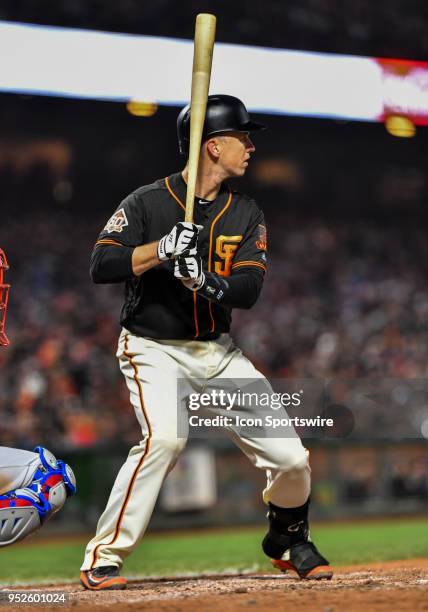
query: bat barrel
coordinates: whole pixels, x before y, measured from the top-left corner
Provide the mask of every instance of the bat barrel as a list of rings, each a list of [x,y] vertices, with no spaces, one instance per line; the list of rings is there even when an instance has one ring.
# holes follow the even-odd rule
[[[216,24],[216,19],[214,15],[201,13],[197,16],[195,27],[194,50],[192,74],[191,106],[190,115],[190,131],[189,164],[188,183],[187,188],[185,221],[193,221],[193,210],[200,150],[202,138],[211,73]]]

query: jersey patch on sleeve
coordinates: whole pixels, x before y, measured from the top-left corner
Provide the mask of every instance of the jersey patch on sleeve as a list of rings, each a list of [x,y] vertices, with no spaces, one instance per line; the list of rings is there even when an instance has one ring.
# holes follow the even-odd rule
[[[109,233],[115,232],[120,233],[122,232],[123,228],[129,225],[126,214],[123,208],[114,213],[107,223],[103,231],[107,231]]]
[[[263,250],[267,250],[267,229],[265,225],[258,224],[258,239],[256,242],[256,247],[259,249]]]

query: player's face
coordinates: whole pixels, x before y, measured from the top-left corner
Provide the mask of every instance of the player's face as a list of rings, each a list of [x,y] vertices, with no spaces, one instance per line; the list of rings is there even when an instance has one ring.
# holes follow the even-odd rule
[[[238,131],[222,135],[220,139],[220,154],[217,162],[221,164],[226,175],[230,177],[238,177],[244,175],[248,165],[251,154],[256,150],[249,136],[248,132],[238,132]]]

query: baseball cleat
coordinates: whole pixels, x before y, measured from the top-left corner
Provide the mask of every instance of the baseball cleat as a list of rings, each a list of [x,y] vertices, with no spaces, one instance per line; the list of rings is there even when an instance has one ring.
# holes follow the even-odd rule
[[[127,585],[127,580],[119,575],[119,569],[115,566],[103,566],[91,570],[81,571],[80,577],[80,581],[84,588],[90,590],[118,590],[125,589]]]
[[[301,579],[312,580],[330,580],[333,575],[333,571],[327,560],[320,554],[312,542],[308,541],[293,545],[284,557],[289,558],[275,559],[270,560],[274,567],[285,573],[288,571],[294,571]]]
[[[333,574],[332,568],[328,565],[324,566],[318,566],[307,572],[299,572],[295,566],[291,562],[287,561],[279,560],[271,560],[273,566],[281,571],[281,572],[286,573],[289,571],[295,572],[301,579],[314,580],[320,580],[324,579],[329,580],[332,578]]]

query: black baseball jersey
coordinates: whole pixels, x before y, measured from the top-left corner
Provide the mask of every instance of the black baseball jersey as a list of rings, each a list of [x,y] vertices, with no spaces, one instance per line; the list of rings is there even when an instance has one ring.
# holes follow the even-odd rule
[[[122,325],[136,335],[156,339],[189,339],[208,340],[229,331],[232,307],[248,308],[252,306],[260,292],[266,267],[266,228],[263,214],[254,201],[246,196],[231,190],[223,183],[216,199],[211,202],[195,199],[194,222],[203,226],[198,238],[198,252],[202,259],[204,269],[211,278],[224,279],[225,290],[218,292],[215,302],[186,288],[174,275],[174,261],[163,262],[137,277],[132,272],[132,251],[137,246],[157,241],[169,232],[176,223],[184,220],[186,185],[181,173],[177,173],[136,190],[123,200],[100,234],[93,251],[91,261],[91,275],[95,282],[125,282],[125,299],[120,319]]]

